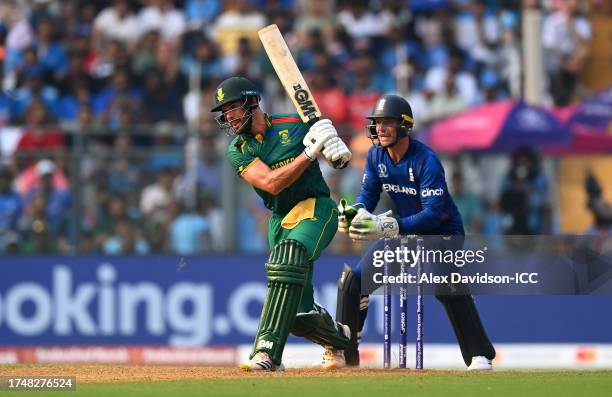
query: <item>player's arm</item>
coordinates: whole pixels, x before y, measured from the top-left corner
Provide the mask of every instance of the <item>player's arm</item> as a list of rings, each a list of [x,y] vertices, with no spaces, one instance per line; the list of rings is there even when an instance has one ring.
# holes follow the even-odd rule
[[[399,227],[402,234],[416,234],[423,233],[436,228],[441,224],[445,217],[444,208],[447,192],[447,188],[444,176],[444,171],[440,161],[433,155],[425,158],[420,174],[420,188],[419,192],[422,208],[418,213],[402,218],[398,218]]]
[[[393,217],[391,211],[378,215],[374,215],[366,209],[359,209],[352,221],[348,230],[350,237],[354,240],[371,240],[386,237],[393,238],[400,234],[417,234],[424,233],[439,226],[442,222],[444,217],[444,207],[447,187],[445,182],[443,169],[438,159],[433,155],[425,159],[419,176],[420,184],[419,194],[421,199],[422,210],[413,215],[401,218]]]
[[[314,124],[304,136],[303,140],[304,148],[303,152],[299,155],[290,163],[277,169],[273,170],[260,160],[252,150],[247,149],[245,150],[241,144],[230,146],[227,153],[228,159],[239,175],[252,185],[271,194],[277,195],[292,184],[296,182],[299,178],[309,166],[311,162],[316,161],[318,155],[324,147],[325,142],[332,138],[337,136],[337,132],[329,120],[324,119]]]
[[[295,160],[288,164],[273,170],[266,164],[257,158],[241,175],[246,181],[255,187],[265,191],[275,196],[298,180],[299,178],[311,164],[310,159],[302,152]]]

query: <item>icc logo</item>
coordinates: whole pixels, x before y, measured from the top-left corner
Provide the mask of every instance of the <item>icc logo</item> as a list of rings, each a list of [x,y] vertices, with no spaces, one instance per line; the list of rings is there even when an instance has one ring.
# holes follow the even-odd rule
[[[387,168],[385,164],[378,164],[378,169],[379,177],[388,177],[388,175]]]

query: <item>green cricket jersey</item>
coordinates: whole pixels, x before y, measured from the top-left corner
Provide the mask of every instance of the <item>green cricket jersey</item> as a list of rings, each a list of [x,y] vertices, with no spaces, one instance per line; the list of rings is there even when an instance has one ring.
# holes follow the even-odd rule
[[[275,115],[267,115],[268,126],[263,136],[255,137],[249,134],[242,134],[233,139],[227,150],[226,155],[230,163],[238,175],[242,175],[249,167],[257,161],[262,161],[272,169],[278,168],[288,164],[303,152],[304,148],[302,141],[309,128],[307,124],[303,123],[297,114],[279,114]],[[309,167],[298,180],[275,196],[258,188],[254,188],[256,192],[264,201],[265,206],[275,214],[283,216],[289,212],[298,202],[313,197],[330,197],[330,191],[324,180],[317,161],[313,161]]]

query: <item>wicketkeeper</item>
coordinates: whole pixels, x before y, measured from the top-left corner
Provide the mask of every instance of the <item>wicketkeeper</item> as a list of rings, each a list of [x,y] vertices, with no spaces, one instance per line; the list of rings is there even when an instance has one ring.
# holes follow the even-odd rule
[[[345,363],[343,351],[350,343],[350,331],[348,326],[337,323],[324,308],[314,302],[312,281],[313,265],[330,242],[337,231],[338,210],[320,170],[317,158],[321,153],[329,163],[339,168],[344,168],[351,158],[351,154],[329,119],[320,120],[311,127],[301,121],[297,114],[279,115],[266,115],[259,106],[260,97],[255,84],[243,77],[232,77],[222,82],[215,91],[215,105],[211,111],[222,113],[216,118],[223,131],[235,136],[227,150],[227,158],[239,176],[250,183],[272,213],[268,227],[268,238],[271,254],[265,266],[268,282],[268,288],[250,360],[240,365],[245,370],[277,371],[283,369],[282,355],[289,332],[325,347],[324,367]]]
[[[339,230],[349,234],[353,240],[377,240],[385,237],[394,238],[400,235],[424,235],[451,236],[449,246],[454,249],[461,249],[464,233],[462,218],[447,188],[443,168],[436,154],[424,144],[409,136],[414,123],[411,107],[405,99],[396,95],[384,95],[376,102],[366,131],[374,144],[367,153],[364,177],[356,205],[339,205]],[[464,290],[446,291],[444,287],[436,289],[436,297],[443,305],[455,332],[464,361],[470,370],[483,370],[492,369],[491,361],[495,356],[495,351],[485,332],[472,297],[466,286],[458,286]],[[362,270],[371,265],[372,250],[383,249],[382,240],[369,251],[356,269],[345,268],[339,283],[336,320],[351,327],[352,343],[345,351],[346,365],[359,365],[359,353],[355,348],[366,317],[369,296],[361,291]],[[378,215],[373,214],[382,191],[386,191],[397,208],[397,216],[392,216],[391,211]]]

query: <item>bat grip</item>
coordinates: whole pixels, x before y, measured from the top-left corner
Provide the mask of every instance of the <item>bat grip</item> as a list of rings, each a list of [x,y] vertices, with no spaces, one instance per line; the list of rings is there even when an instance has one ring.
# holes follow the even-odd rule
[[[310,118],[306,123],[307,125],[311,127],[317,122],[320,120],[320,117],[315,117],[317,116]]]

